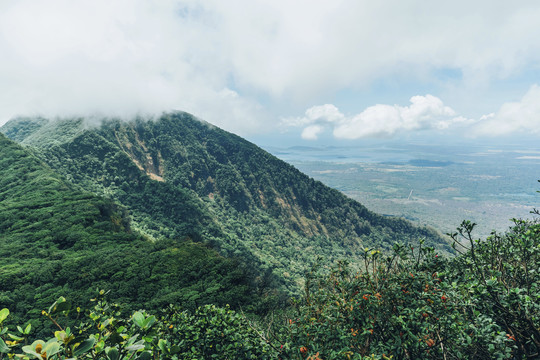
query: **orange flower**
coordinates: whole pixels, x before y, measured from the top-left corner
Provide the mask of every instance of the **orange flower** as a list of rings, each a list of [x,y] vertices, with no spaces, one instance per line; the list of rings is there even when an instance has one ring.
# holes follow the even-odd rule
[[[369,296],[371,295],[369,294],[364,294],[363,297],[364,300],[368,300]]]
[[[426,342],[426,344],[430,347],[431,347],[435,345],[435,341],[432,339],[428,339]]]
[[[307,347],[303,346],[300,348],[300,352],[302,353],[306,353],[308,351]]]

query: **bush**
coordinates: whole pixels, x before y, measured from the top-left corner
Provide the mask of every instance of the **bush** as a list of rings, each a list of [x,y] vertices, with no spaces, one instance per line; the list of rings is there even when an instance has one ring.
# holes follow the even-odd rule
[[[95,300],[95,308],[85,314],[77,308],[74,312],[67,300],[61,298],[43,313],[58,329],[53,337],[45,341],[31,339],[32,326],[28,324],[9,329],[5,324],[10,312],[6,309],[0,310],[0,360],[6,354],[26,359],[179,359],[326,359],[525,359],[540,358],[540,223],[536,221],[515,220],[513,228],[504,235],[494,233],[484,241],[473,239],[474,224],[466,221],[451,236],[459,255],[449,260],[440,256],[432,249],[421,244],[417,248],[396,244],[389,255],[370,249],[365,251],[360,262],[353,265],[342,262],[326,268],[319,263],[306,276],[303,296],[296,301],[286,320],[276,325],[268,319],[256,325],[227,307],[203,306],[190,311],[169,306],[159,317],[140,311],[124,317],[120,308],[106,303],[103,290]],[[76,325],[61,327],[60,320]],[[67,319],[61,314],[71,314]]]
[[[213,305],[202,306],[193,312],[179,310],[171,306],[158,318],[143,311],[134,312],[130,317],[123,317],[119,307],[104,300],[105,291],[101,291],[94,308],[85,315],[80,323],[72,328],[60,326],[59,321],[72,310],[69,302],[62,298],[53,304],[49,310],[42,313],[59,328],[49,340],[30,340],[31,325],[25,328],[17,327],[19,335],[12,334],[2,323],[10,313],[7,309],[0,310],[0,359],[7,353],[10,359],[15,356],[24,359],[102,359],[109,360],[132,359],[266,359],[273,358],[269,344],[264,341],[244,317],[226,307],[221,309]],[[81,316],[80,309],[76,308],[76,314]]]
[[[451,355],[455,358],[488,358],[507,357],[510,353],[509,342],[500,329],[491,319],[484,317],[469,317],[467,312],[463,313],[464,305],[458,289],[453,286],[444,270],[450,266],[448,261],[439,257],[432,248],[421,247],[417,250],[396,245],[391,256],[384,256],[378,250],[365,251],[363,271],[352,271],[347,264],[341,263],[324,274],[324,269],[318,269],[309,274],[305,289],[305,295],[298,305],[298,317],[289,320],[288,327],[290,356],[301,358],[318,355],[323,359],[363,359],[367,358],[386,359],[440,359]]]

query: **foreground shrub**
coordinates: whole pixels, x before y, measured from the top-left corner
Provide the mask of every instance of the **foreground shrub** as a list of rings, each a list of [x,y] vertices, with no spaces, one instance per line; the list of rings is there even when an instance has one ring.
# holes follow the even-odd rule
[[[451,259],[440,258],[432,248],[421,246],[417,249],[395,244],[392,255],[384,255],[376,250],[365,250],[362,268],[355,270],[343,262],[331,268],[315,267],[306,279],[305,293],[296,306],[296,314],[289,319],[286,326],[286,351],[290,358],[351,359],[506,359],[540,359],[540,224],[536,221],[514,220],[514,226],[505,235],[495,234],[484,241],[474,239],[472,234],[475,224],[465,221],[452,236],[458,256]]]
[[[202,306],[193,312],[179,310],[170,306],[159,319],[142,311],[137,311],[127,318],[122,317],[119,307],[110,304],[104,300],[102,291],[93,310],[87,313],[79,324],[72,329],[61,327],[59,320],[63,319],[60,315],[68,313],[71,309],[70,303],[61,297],[45,314],[58,328],[51,339],[29,341],[30,325],[26,329],[18,328],[20,335],[14,335],[2,322],[9,316],[9,310],[3,309],[0,313],[0,360],[6,353],[10,358],[31,359],[104,359],[108,360],[137,359],[143,360],[156,359],[266,359],[271,357],[269,346],[250,325],[244,317],[228,308],[219,308],[213,305]],[[10,338],[5,342],[2,338]]]
[[[448,282],[448,276],[445,272],[449,265],[447,261],[438,257],[431,248],[410,249],[407,253],[404,247],[396,245],[392,256],[384,256],[378,251],[367,251],[364,258],[364,267],[361,272],[352,271],[347,264],[342,263],[331,269],[325,276],[319,268],[309,275],[305,288],[305,295],[298,305],[298,317],[289,320],[288,329],[290,344],[290,356],[301,358],[318,355],[321,359],[362,359],[366,358],[389,359],[441,359],[450,357],[467,359],[476,358],[506,358],[510,356],[512,344],[500,327],[491,318],[484,316],[469,317],[458,289]]]
[[[536,221],[514,220],[514,225],[509,232],[503,235],[494,233],[485,241],[474,239],[472,233],[475,224],[464,221],[453,236],[457,248],[466,251],[453,260],[451,265],[453,285],[460,289],[463,300],[468,306],[464,307],[471,317],[480,315],[489,317],[501,328],[515,345],[514,355],[518,358],[540,358],[540,223]]]
[[[204,306],[190,312],[170,306],[157,317],[141,310],[125,317],[120,308],[105,301],[105,292],[101,291],[94,301],[96,306],[88,313],[72,307],[63,297],[42,313],[58,328],[52,337],[34,340],[31,325],[8,327],[9,309],[0,309],[0,360],[5,357],[27,359],[80,359],[307,359],[312,360],[363,359],[540,359],[540,223],[536,221],[515,220],[509,232],[503,235],[495,233],[483,242],[473,238],[474,223],[463,222],[455,234],[451,234],[458,256],[451,259],[442,258],[432,248],[421,245],[417,248],[396,244],[391,254],[384,254],[377,250],[366,250],[360,262],[353,265],[341,262],[329,267],[318,265],[306,276],[305,293],[296,302],[284,322],[269,320],[259,321],[259,326],[226,307]],[[64,327],[61,322],[70,323],[71,327]]]

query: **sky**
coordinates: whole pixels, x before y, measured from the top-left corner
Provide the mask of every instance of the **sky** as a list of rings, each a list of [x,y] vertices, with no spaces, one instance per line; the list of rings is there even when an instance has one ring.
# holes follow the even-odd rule
[[[509,1],[334,0],[330,1],[234,0],[177,1],[169,0],[47,0],[1,0],[0,5],[0,125],[16,116],[116,116],[129,118],[137,114],[150,115],[172,110],[183,110],[229,131],[265,144],[294,143],[305,144],[352,143],[369,139],[467,139],[497,143],[501,141],[540,138],[540,4],[537,0]]]

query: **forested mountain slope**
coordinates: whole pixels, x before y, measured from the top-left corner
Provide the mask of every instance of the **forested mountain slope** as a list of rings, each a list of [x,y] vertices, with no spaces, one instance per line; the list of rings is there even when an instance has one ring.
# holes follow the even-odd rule
[[[154,239],[188,237],[211,245],[225,254],[239,256],[251,263],[259,263],[264,270],[278,275],[292,292],[297,288],[297,281],[318,256],[331,260],[342,257],[356,259],[368,248],[389,248],[396,241],[416,243],[421,238],[443,250],[449,250],[447,243],[432,230],[416,227],[404,220],[384,217],[373,213],[357,202],[311,178],[245,140],[181,112],[173,112],[154,119],[137,119],[132,121],[104,120],[98,125],[91,126],[83,119],[44,120],[20,119],[9,122],[0,130],[33,150],[51,167],[63,175],[66,180],[81,188],[113,199],[129,209],[134,228]]]
[[[146,307],[158,310],[170,303],[176,303],[188,308],[210,303],[246,308],[257,312],[264,302],[270,299],[266,294],[273,289],[260,287],[261,281],[256,279],[258,270],[236,260],[225,258],[200,243],[195,243],[188,237],[165,239],[153,242],[131,230],[126,210],[111,201],[81,190],[68,183],[37,158],[19,145],[0,134],[0,308],[8,308],[16,315],[23,315],[28,319],[26,312],[30,311],[30,318],[40,318],[40,310],[45,309],[61,295],[67,296],[76,303],[83,305],[93,296],[96,288],[111,290],[114,300],[132,309]]]

